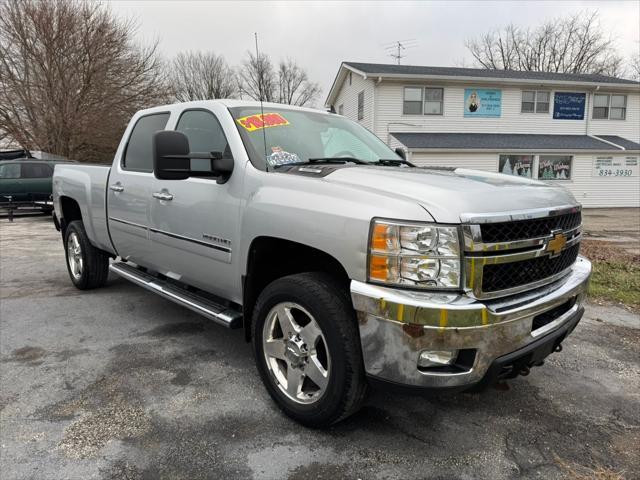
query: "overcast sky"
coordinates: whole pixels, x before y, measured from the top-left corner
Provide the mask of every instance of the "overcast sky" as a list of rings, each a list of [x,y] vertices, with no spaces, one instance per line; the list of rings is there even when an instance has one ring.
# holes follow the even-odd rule
[[[306,68],[311,78],[320,83],[323,91],[319,103],[323,103],[340,64],[343,60],[383,63],[394,62],[383,46],[397,40],[414,39],[417,46],[406,51],[405,64],[442,66],[471,66],[472,61],[464,46],[465,39],[512,22],[524,26],[533,26],[544,20],[586,10],[600,11],[602,26],[616,38],[619,50],[626,56],[638,55],[640,36],[640,4],[639,0],[621,1],[521,1],[371,2],[264,2],[148,1],[130,0],[109,2],[115,13],[138,20],[140,39],[147,43],[158,37],[162,54],[169,57],[183,50],[211,50],[224,56],[231,65],[240,64],[248,49],[254,50],[254,32],[258,32],[261,51],[268,54],[276,61],[280,58],[290,57]]]

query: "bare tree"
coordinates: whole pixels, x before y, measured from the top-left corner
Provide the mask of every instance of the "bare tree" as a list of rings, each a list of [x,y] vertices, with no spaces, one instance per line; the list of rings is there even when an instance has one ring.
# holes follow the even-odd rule
[[[630,66],[630,73],[629,78],[634,79],[632,80],[640,81],[640,42],[639,40],[638,47],[635,53],[631,57],[629,62]]]
[[[145,48],[134,44],[135,23],[118,19],[103,4],[78,0],[6,0],[0,7],[0,131],[4,131],[12,141],[27,149],[36,149],[84,161],[109,161],[129,118],[136,111],[166,98],[161,66],[156,51],[157,43]]]
[[[169,80],[173,94],[178,101],[186,101],[236,97],[238,92],[238,84],[235,73],[223,57],[212,52],[187,52],[178,54],[171,64],[171,70],[169,74]]]
[[[239,82],[241,94],[249,97],[255,100],[262,100],[266,102],[270,102],[277,101],[277,81],[270,58],[264,54],[257,56],[250,52],[247,52],[247,59],[244,61],[239,74]]]
[[[467,40],[466,45],[479,66],[490,69],[499,69],[569,73],[591,73],[618,76],[623,73],[624,67],[622,57],[616,52],[614,39],[606,36],[599,24],[597,12],[582,12],[569,17],[548,21],[533,29],[524,29],[513,24],[509,25],[501,30],[489,32],[474,39]]]
[[[301,106],[312,104],[320,93],[320,88],[317,83],[309,81],[307,74],[297,63],[290,59],[279,63],[278,77],[279,103]]]

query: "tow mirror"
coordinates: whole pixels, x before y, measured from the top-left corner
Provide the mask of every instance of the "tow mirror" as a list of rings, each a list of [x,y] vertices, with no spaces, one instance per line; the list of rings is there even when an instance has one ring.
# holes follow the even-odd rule
[[[397,147],[394,152],[404,160],[406,160],[406,155],[405,151],[401,147]]]
[[[222,152],[190,152],[189,142],[187,136],[180,132],[167,130],[156,132],[153,137],[153,152],[154,172],[155,178],[170,180],[182,180],[192,176],[205,177],[217,177],[217,183],[225,183],[232,173],[234,162],[232,157],[224,158]]]

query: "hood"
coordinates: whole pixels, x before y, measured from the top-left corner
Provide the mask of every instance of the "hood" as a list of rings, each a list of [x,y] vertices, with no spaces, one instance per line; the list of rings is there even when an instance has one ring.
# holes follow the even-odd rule
[[[324,178],[325,181],[347,185],[360,189],[406,200],[414,200],[429,212],[435,221],[442,223],[460,223],[462,214],[482,214],[520,211],[541,208],[579,205],[570,192],[560,185],[551,185],[538,181],[481,171],[458,168],[454,170],[442,169],[387,167],[368,166],[338,169]]]

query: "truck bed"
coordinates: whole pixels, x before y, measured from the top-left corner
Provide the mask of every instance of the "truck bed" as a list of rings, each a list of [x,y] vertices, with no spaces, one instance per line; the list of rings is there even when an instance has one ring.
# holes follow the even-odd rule
[[[55,166],[53,177],[53,193],[54,203],[59,212],[61,198],[68,197],[77,202],[80,208],[84,225],[88,236],[94,246],[111,253],[115,253],[109,239],[107,223],[106,194],[106,188],[111,167],[106,165],[97,165],[59,164]]]

